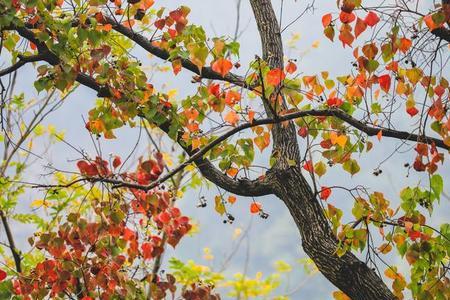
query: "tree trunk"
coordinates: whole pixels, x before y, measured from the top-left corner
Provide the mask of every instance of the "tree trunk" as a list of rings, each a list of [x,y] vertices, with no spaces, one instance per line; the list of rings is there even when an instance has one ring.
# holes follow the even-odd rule
[[[338,243],[330,227],[319,201],[302,174],[300,165],[301,157],[294,125],[291,121],[288,126],[284,127],[279,124],[274,126],[272,130],[273,138],[273,153],[276,152],[278,159],[274,166],[267,175],[273,185],[273,191],[287,206],[301,234],[303,249],[315,263],[322,274],[338,288],[354,300],[365,300],[372,299],[381,300],[396,299],[392,293],[374,271],[349,251],[340,258],[335,254]],[[283,68],[283,49],[279,25],[270,0],[250,0],[262,41],[263,58],[271,68]],[[267,115],[274,109],[268,109],[269,103],[265,103]],[[294,160],[297,164],[291,167],[287,160]]]

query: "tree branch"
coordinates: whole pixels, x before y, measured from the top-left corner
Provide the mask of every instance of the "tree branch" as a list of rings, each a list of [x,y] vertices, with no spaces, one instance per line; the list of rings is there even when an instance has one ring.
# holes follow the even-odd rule
[[[205,178],[229,192],[243,196],[260,196],[270,194],[270,190],[267,185],[261,184],[261,181],[245,179],[241,179],[235,180],[222,173],[209,161],[196,154],[195,158],[190,161],[195,163]],[[59,58],[49,50],[45,44],[37,40],[33,32],[26,28],[20,27],[15,29],[21,36],[35,44],[44,61],[52,65],[56,65],[60,63]],[[142,36],[133,32],[120,24],[114,22],[113,28],[122,34],[133,37],[135,42],[139,44],[153,54],[164,59],[168,57],[167,52],[152,45]],[[201,73],[206,79],[205,75],[210,76],[206,78],[213,79],[225,80],[235,84],[246,87],[245,81],[233,74],[229,74],[224,78],[219,74],[213,71],[209,68],[203,68]],[[95,79],[83,73],[78,73],[76,80],[77,82],[96,91],[100,94],[107,92],[104,87],[98,84]],[[121,182],[103,178],[103,181],[133,188],[143,188],[142,186],[129,183],[125,185]],[[190,61],[184,60],[184,67],[198,74],[200,74],[197,67]],[[168,133],[171,124],[167,122],[159,126],[164,132]],[[184,146],[180,143],[183,148],[190,156],[196,153],[188,147]],[[164,181],[168,179],[186,166],[184,165],[168,176],[164,176]],[[152,188],[160,184],[162,182],[155,182]],[[150,189],[150,186],[143,189]]]
[[[434,29],[431,31],[430,32],[434,35],[448,42],[450,42],[450,30],[444,27],[440,27],[435,29]]]
[[[113,18],[105,16],[106,23],[113,25],[112,26],[113,30],[117,31],[130,39],[147,51],[152,54],[159,58],[164,60],[168,60],[170,56],[169,52],[165,50],[153,45],[151,41],[147,38],[140,34],[135,32],[129,28],[117,22]],[[228,82],[245,88],[252,89],[245,81],[241,76],[230,73],[224,76],[214,71],[209,67],[204,67],[200,70],[193,62],[187,59],[181,59],[181,65],[186,69],[206,79],[216,80],[220,80]]]
[[[30,62],[34,62],[41,61],[45,58],[43,54],[36,54],[38,55],[27,56],[19,55],[19,61],[9,67],[6,68],[2,70],[0,70],[0,77],[2,77],[11,73],[17,70],[24,65]]]

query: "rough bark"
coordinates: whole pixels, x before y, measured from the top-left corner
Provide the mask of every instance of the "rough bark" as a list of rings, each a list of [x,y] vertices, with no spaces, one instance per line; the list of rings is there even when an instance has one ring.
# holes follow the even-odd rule
[[[280,154],[278,161],[270,171],[268,175],[272,182],[274,192],[285,204],[289,210],[300,232],[304,251],[310,256],[324,276],[337,287],[354,300],[381,299],[396,299],[392,293],[374,271],[349,252],[339,258],[335,253],[337,246],[337,240],[331,229],[318,200],[302,174],[300,164],[301,158],[294,126],[291,121],[288,127],[274,126],[272,131],[274,139],[274,150]],[[270,0],[250,0],[260,34],[264,60],[268,62],[271,68],[283,68],[283,48],[279,26]],[[298,165],[288,166],[287,159],[295,160]],[[266,107],[267,114],[272,113]]]

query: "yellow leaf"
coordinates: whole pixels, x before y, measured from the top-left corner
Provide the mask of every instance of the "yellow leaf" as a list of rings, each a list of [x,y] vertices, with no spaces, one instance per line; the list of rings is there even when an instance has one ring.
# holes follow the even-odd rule
[[[171,167],[172,165],[173,167],[173,161],[171,157],[168,153],[164,152],[162,153],[163,157],[163,160],[167,166]]]
[[[192,145],[191,143],[192,149],[196,149],[200,148],[201,144],[201,142],[200,138],[193,138],[192,141]]]
[[[414,84],[414,85],[418,83],[422,77],[422,72],[420,69],[416,68],[411,68],[413,69],[408,69],[406,72],[406,76],[409,80],[410,82]]]
[[[225,207],[222,200],[222,197],[218,195],[219,196],[215,196],[215,208],[216,212],[217,212],[221,215],[223,215],[225,212]]]
[[[382,254],[386,254],[390,252],[392,249],[392,245],[389,243],[385,243],[381,245],[378,249]]]
[[[168,98],[170,99],[174,97],[178,94],[178,90],[176,89],[172,89],[168,91],[167,94]]]
[[[44,199],[37,199],[31,202],[30,207],[34,208],[38,208],[43,206],[45,207],[49,206],[48,205]]]
[[[346,294],[341,291],[336,291],[334,292],[333,293],[333,298],[337,300],[351,300],[351,298],[346,295]]]
[[[397,272],[393,269],[391,268],[387,268],[389,269],[386,269],[384,273],[386,277],[387,277],[391,279],[396,279],[398,275],[397,276]]]
[[[405,93],[408,91],[407,87],[402,81],[398,81],[396,89],[396,93],[399,95],[407,94]]]
[[[260,150],[262,152],[270,143],[270,135],[268,132],[264,132],[264,134],[259,136],[255,138],[254,137],[254,142]]]
[[[331,142],[333,145],[337,144],[341,147],[344,148],[348,138],[347,137],[346,135],[340,135],[338,136],[336,132],[331,132],[330,134],[330,138]]]

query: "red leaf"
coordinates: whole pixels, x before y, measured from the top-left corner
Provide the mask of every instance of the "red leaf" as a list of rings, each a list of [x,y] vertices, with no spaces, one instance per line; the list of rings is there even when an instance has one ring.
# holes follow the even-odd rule
[[[364,20],[364,21],[368,26],[372,27],[376,25],[380,20],[380,19],[376,13],[371,11],[371,12],[368,13]]]
[[[366,30],[367,26],[367,25],[363,20],[358,17],[357,20],[356,24],[354,28],[355,36],[356,38],[362,33]]]
[[[252,214],[256,214],[260,212],[262,208],[262,204],[258,202],[252,202],[250,206],[250,211]]]
[[[169,14],[169,15],[174,21],[179,22],[181,17],[183,17],[183,13],[182,13],[181,9],[176,9],[178,10],[171,11]]]
[[[424,156],[428,156],[428,145],[423,143],[418,143],[415,148],[416,151],[419,155]]]
[[[297,68],[296,64],[290,61],[289,61],[286,67],[286,72],[290,74],[292,74],[296,72]]]
[[[419,112],[417,108],[413,106],[414,107],[407,108],[406,111],[411,117],[413,117]]]
[[[320,193],[320,198],[325,201],[329,198],[332,192],[332,191],[329,187],[323,186]]]
[[[408,232],[408,236],[412,239],[411,240],[415,241],[416,239],[421,237],[421,232],[412,230]]]
[[[413,167],[416,171],[421,172],[425,171],[426,167],[426,166],[419,157],[417,159],[416,157],[415,163],[414,161]]]
[[[81,174],[89,176],[94,176],[98,175],[98,170],[95,164],[89,164],[88,162],[84,161],[79,161],[77,162],[77,166],[79,169]]]
[[[220,93],[220,85],[218,84],[211,84],[208,88],[208,92],[216,97],[219,97]]]
[[[324,140],[320,142],[320,146],[325,149],[330,149],[332,147],[332,143],[330,139],[325,139],[327,140]]]
[[[386,74],[378,77],[378,81],[382,90],[387,93],[389,93],[388,92],[390,88],[391,82],[391,78],[390,76]]]
[[[160,213],[158,217],[158,220],[162,222],[164,224],[168,224],[170,222],[171,218],[170,214],[168,212],[164,211],[165,212]]]
[[[307,160],[303,166],[304,169],[309,172],[312,173],[314,172],[314,167],[311,160],[308,160],[308,162]]]
[[[151,243],[146,242],[141,245],[142,252],[144,260],[147,259],[151,259],[152,257],[152,255],[153,247]]]
[[[349,23],[353,22],[356,18],[355,14],[353,12],[349,13],[345,12],[346,11],[341,11],[340,16],[340,21],[343,23]]]
[[[122,164],[121,159],[119,156],[115,156],[113,160],[113,163],[112,164],[114,168],[116,168],[120,166]]]
[[[332,18],[332,17],[331,13],[327,13],[329,14],[325,14],[322,18],[322,21],[323,27],[326,27],[331,24]]]
[[[308,132],[308,128],[304,126],[302,127],[300,127],[298,131],[298,135],[302,137],[303,138],[305,138],[307,136]]]
[[[343,104],[343,100],[339,98],[335,97],[331,98],[330,97],[327,101],[327,105],[331,107],[339,107]]]
[[[7,276],[7,274],[4,270],[0,269],[0,282],[4,280]]]
[[[278,68],[274,69],[273,69],[268,72],[266,78],[268,84],[274,86],[276,86],[280,84],[283,79],[284,81],[285,76],[284,72]]]
[[[165,21],[164,19],[160,19],[156,21],[155,21],[154,25],[156,25],[154,26],[160,30],[162,30],[165,26]]]
[[[212,70],[222,75],[222,77],[225,77],[226,73],[227,75],[231,69],[232,69],[233,65],[229,60],[222,58],[218,58],[212,65]]]

